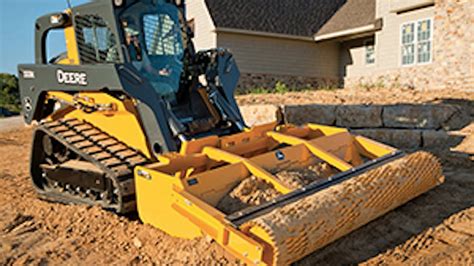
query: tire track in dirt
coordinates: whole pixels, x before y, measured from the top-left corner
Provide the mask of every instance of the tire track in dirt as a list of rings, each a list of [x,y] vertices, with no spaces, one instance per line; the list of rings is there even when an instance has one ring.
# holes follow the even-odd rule
[[[0,140],[9,144],[0,146],[0,221],[0,265],[23,264],[40,264],[44,263],[77,265],[110,264],[226,264],[234,262],[217,244],[210,244],[203,239],[187,240],[173,238],[158,230],[149,226],[141,224],[136,217],[127,217],[119,216],[96,207],[72,206],[50,203],[38,200],[30,183],[28,169],[29,144],[31,139],[31,130],[21,130],[19,131],[0,134]]]
[[[397,264],[420,265],[418,264],[433,265],[437,264],[442,265],[474,265],[474,206],[447,219],[440,225],[434,228],[431,228],[416,236],[410,239],[405,243],[362,264],[364,265]]]

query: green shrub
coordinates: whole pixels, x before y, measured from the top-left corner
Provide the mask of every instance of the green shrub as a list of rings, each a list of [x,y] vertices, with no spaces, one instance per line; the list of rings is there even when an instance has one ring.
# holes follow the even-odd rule
[[[285,83],[278,81],[277,81],[275,85],[274,91],[277,93],[281,93],[281,94],[291,91]]]
[[[0,73],[0,107],[5,109],[13,113],[20,112],[21,109],[20,98],[18,83],[18,79],[16,76],[4,73]]]
[[[255,87],[257,88],[252,88],[242,91],[237,91],[237,95],[255,94],[267,94],[271,92],[272,91],[268,89],[263,87]]]
[[[279,81],[277,81],[273,89],[272,88],[258,87],[240,91],[239,90],[235,93],[238,95],[253,94],[268,94],[275,93],[282,94],[290,92],[297,92],[324,90],[331,91],[340,89],[342,88],[335,85],[322,84],[324,85],[322,85],[317,87],[313,87],[307,86],[299,88],[297,87],[290,87],[283,82]]]

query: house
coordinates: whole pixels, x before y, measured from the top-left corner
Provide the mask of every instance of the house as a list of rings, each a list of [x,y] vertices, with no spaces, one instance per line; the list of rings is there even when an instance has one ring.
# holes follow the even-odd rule
[[[358,86],[412,87],[422,89],[451,88],[474,89],[474,1],[470,0],[188,0],[188,18],[194,26],[196,47],[200,49],[227,47],[234,55],[242,73],[240,87],[247,88],[264,86],[271,87],[278,81],[296,87],[314,87],[342,85],[347,87]]]

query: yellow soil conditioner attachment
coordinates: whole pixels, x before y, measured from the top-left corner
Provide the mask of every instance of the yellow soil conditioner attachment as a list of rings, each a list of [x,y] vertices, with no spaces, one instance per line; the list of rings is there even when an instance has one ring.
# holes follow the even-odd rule
[[[139,167],[135,169],[138,211],[142,220],[176,237],[193,238],[205,235],[210,237],[232,254],[249,264],[262,265],[286,265],[298,260],[442,183],[444,179],[439,162],[434,156],[424,152],[418,152],[410,155],[360,136],[353,136],[343,129],[312,124],[299,128],[288,125],[276,127],[276,123],[253,128],[247,132],[220,138],[212,137],[187,143],[179,153],[164,154],[159,163]],[[229,194],[245,181],[254,178],[262,181],[253,192],[249,186],[244,193],[257,195],[263,189],[275,190],[266,201],[248,201],[249,205],[241,204],[242,209],[234,209],[227,213]],[[306,185],[295,185],[281,178],[278,173],[295,170],[307,169],[316,164],[325,164],[329,171],[314,173],[315,178],[309,179]]]

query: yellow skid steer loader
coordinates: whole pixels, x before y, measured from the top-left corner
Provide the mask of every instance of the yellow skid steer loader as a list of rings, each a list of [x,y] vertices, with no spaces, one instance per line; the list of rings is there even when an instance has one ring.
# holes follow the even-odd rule
[[[98,0],[37,18],[35,28],[35,64],[19,65],[21,96],[24,118],[27,123],[37,123],[32,146],[30,169],[33,184],[41,199],[68,204],[98,205],[118,213],[138,212],[140,219],[176,237],[191,238],[203,236],[210,237],[246,264],[277,265],[292,263],[436,186],[444,181],[440,165],[432,155],[420,152],[409,155],[361,136],[356,136],[343,129],[313,124],[294,126],[280,121],[251,128],[246,126],[235,100],[234,93],[239,77],[239,70],[232,55],[225,49],[195,51],[192,41],[193,33],[186,23],[184,0]],[[52,30],[64,30],[67,52],[51,59],[46,53],[45,40]]]

